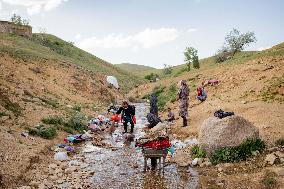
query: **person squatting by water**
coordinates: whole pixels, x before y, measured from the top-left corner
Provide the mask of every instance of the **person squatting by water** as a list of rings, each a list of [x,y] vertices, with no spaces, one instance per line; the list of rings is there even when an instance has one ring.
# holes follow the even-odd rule
[[[188,104],[189,98],[189,89],[187,85],[186,80],[181,80],[180,83],[180,88],[178,93],[177,98],[179,101],[179,115],[182,117],[183,121],[183,126],[181,127],[186,127],[187,125],[188,110],[189,102]]]
[[[200,85],[197,89],[197,97],[196,98],[202,102],[206,100],[207,96],[206,92],[204,88],[205,84],[204,86],[204,82],[202,82],[201,87]]]
[[[124,133],[127,133],[127,128],[129,122],[131,125],[131,131],[129,132],[133,133],[134,125],[134,119],[133,121],[135,114],[135,108],[133,106],[129,105],[130,104],[126,101],[124,101],[123,100],[122,105],[116,113],[117,114],[118,114],[122,113],[122,117],[121,115],[123,121],[124,129]]]
[[[175,116],[173,112],[172,113],[171,108],[168,108],[168,113],[166,121],[171,122],[173,122],[175,120]]]

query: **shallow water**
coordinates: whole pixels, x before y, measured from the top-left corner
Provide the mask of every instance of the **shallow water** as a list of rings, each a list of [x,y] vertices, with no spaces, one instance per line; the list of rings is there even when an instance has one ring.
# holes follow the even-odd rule
[[[117,149],[112,149],[96,147],[92,147],[89,143],[82,149],[90,153],[82,153],[78,155],[78,159],[84,159],[84,163],[81,164],[84,168],[95,171],[92,181],[95,188],[107,188],[111,189],[132,188],[162,189],[167,188],[187,188],[191,189],[198,188],[198,173],[191,168],[182,168],[178,167],[174,164],[170,164],[166,165],[164,174],[158,171],[159,170],[143,172],[144,162],[142,152],[136,149],[133,142],[125,142],[123,135],[122,136],[123,127],[119,126],[111,135],[106,135],[104,142],[111,145]],[[138,138],[144,135],[143,128],[147,121],[145,117],[149,108],[144,104],[136,104],[136,111],[137,123],[134,130],[135,138]]]

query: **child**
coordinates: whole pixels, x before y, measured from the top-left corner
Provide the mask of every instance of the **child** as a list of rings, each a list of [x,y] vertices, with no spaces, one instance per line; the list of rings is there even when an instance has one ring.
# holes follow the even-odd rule
[[[174,121],[175,120],[175,116],[173,112],[172,113],[171,108],[168,108],[168,113],[167,117],[168,117],[167,121],[170,122]]]

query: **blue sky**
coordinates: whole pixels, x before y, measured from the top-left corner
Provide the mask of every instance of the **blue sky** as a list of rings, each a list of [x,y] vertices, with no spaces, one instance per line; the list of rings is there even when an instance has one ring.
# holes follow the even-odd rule
[[[44,28],[48,32],[66,40],[75,42],[75,45],[112,63],[122,63],[126,62],[151,66],[159,68],[163,67],[163,64],[174,65],[182,64],[184,59],[183,52],[186,46],[193,46],[198,50],[198,54],[200,58],[211,56],[222,46],[226,34],[235,27],[242,32],[251,31],[255,31],[258,42],[250,46],[247,50],[258,50],[268,48],[278,43],[283,42],[284,32],[284,1],[280,0],[240,0],[236,1],[230,0],[79,0],[0,0],[0,19],[5,20],[9,19],[13,13],[17,13],[30,20],[35,32],[39,32],[39,28]]]

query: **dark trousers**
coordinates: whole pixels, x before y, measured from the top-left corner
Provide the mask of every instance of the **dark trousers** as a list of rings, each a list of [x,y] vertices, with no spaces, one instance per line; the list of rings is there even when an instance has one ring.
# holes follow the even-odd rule
[[[133,119],[132,118],[127,116],[128,117],[124,117],[123,119],[124,121],[123,126],[124,124],[124,131],[127,132],[127,127],[129,122],[131,125],[131,131],[129,132],[133,133],[134,125]]]
[[[183,125],[184,127],[187,126],[187,118],[186,117],[182,117],[183,121]]]

